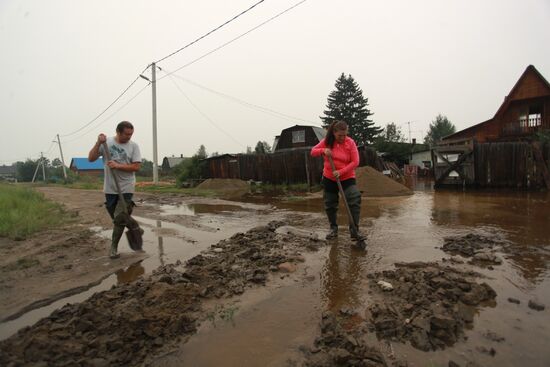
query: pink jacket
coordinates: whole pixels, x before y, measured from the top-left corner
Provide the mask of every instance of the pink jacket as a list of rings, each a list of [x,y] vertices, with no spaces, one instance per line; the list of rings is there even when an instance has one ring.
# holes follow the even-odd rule
[[[340,144],[335,141],[332,150],[332,156],[336,169],[340,174],[340,180],[343,181],[351,178],[355,178],[355,169],[359,164],[359,155],[357,147],[353,139],[346,137],[344,143]],[[322,139],[317,145],[312,148],[311,152],[311,156],[314,157],[322,156],[326,148],[325,139]],[[336,179],[332,173],[332,169],[328,158],[324,155],[324,163],[323,176],[336,182]]]

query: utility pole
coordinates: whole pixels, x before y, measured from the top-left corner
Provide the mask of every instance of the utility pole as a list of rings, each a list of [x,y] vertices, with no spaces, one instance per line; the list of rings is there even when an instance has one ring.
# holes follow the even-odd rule
[[[57,140],[59,147],[62,164],[64,178],[67,179],[67,177],[65,165],[64,158],[61,145],[60,140],[59,134],[57,134]]]
[[[42,153],[41,151],[41,157],[42,167],[43,179],[45,183],[46,181],[45,173],[45,169],[44,158]]]
[[[152,66],[152,110],[153,132],[153,182],[156,186],[159,183],[158,178],[158,168],[157,145],[157,117],[156,94],[156,65],[154,61],[151,66]]]
[[[31,182],[34,183],[36,177],[41,161],[42,158],[38,161],[38,162]],[[41,151],[41,155],[42,157],[42,152]]]
[[[411,143],[411,135],[410,124],[411,122],[409,121],[407,122],[408,126],[409,143]]]

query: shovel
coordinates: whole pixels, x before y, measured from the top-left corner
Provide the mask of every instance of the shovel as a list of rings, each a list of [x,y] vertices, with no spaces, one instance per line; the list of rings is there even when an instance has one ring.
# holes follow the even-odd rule
[[[124,215],[127,229],[126,235],[130,248],[135,251],[141,251],[143,244],[142,234],[142,230],[139,226],[138,222],[130,216],[126,202],[122,193],[120,189],[119,183],[117,177],[114,173],[111,168],[107,166],[108,171],[110,172],[114,180],[119,198],[118,203],[123,206],[124,212],[119,215]],[[107,161],[111,160],[110,152],[106,143],[103,143],[104,153]]]
[[[349,221],[350,226],[353,232],[357,235],[356,244],[360,249],[365,249],[366,245],[365,240],[359,236],[359,231],[357,225],[354,220],[352,214],[345,196],[344,190],[341,183],[339,177],[336,177],[336,179],[340,194],[344,202]],[[328,156],[329,161],[333,172],[337,170],[336,169],[332,157]]]

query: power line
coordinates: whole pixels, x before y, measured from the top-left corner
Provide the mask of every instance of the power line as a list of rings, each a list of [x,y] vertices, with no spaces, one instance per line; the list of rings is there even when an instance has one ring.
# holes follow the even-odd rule
[[[176,54],[199,41],[213,33],[236,19],[254,8],[266,0],[260,0],[247,9],[243,11],[227,21],[215,28],[203,35],[191,42],[181,48],[162,58],[157,61],[154,63],[158,63]]]
[[[118,101],[135,83],[140,77],[139,75],[149,68],[150,65],[149,65],[139,73],[137,77],[132,81],[128,87],[123,90],[123,92],[118,95],[113,102],[112,102],[100,113],[94,118],[83,126],[76,130],[68,134],[60,135],[60,137],[67,137],[73,135],[82,130],[94,122],[98,119]]]
[[[170,76],[170,80],[173,82],[176,87],[193,107],[208,121],[217,129],[223,133],[236,143],[241,146],[241,147],[246,148],[243,144],[238,141],[232,136],[220,127],[194,103],[191,100],[170,75],[169,74],[166,76]]]
[[[100,126],[110,119],[130,103],[136,98],[148,87],[150,83],[146,85],[139,90],[136,94],[120,107],[116,110],[113,113],[103,120],[98,124],[94,126],[89,130],[80,135],[79,136],[72,139],[64,142],[64,144],[70,143],[79,139],[93,131],[93,129],[94,129]]]
[[[78,129],[68,134],[60,135],[60,137],[67,137],[75,134],[82,130],[94,122],[100,117],[116,103],[135,83],[140,77],[143,72],[148,69],[150,65],[149,65],[141,71],[135,79],[131,82],[129,86],[122,91],[115,100],[108,105],[105,109],[94,118],[90,121]],[[239,17],[252,9],[266,0],[261,0],[256,3],[250,7],[214,29],[190,43],[185,46],[166,56],[162,58],[155,63],[157,63],[166,59],[172,56],[195,43],[206,37]]]
[[[251,103],[225,93],[217,91],[185,78],[179,75],[172,73],[171,75],[178,78],[183,81],[192,85],[233,101],[245,106],[253,109],[257,111],[263,112],[272,116],[283,119],[287,121],[294,122],[297,120],[309,123],[316,124],[315,122],[308,120],[300,118],[276,111],[272,109]]]
[[[295,8],[303,3],[308,0],[303,0],[290,7],[270,18],[240,35],[201,56],[186,64],[176,69],[172,73],[174,73],[180,70],[193,64],[198,61],[219,50],[239,39],[259,28],[286,13]],[[170,73],[156,80],[158,81],[170,75]]]

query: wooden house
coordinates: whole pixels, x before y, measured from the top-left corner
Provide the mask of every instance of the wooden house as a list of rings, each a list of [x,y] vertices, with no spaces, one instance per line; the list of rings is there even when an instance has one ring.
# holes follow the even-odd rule
[[[273,153],[290,150],[298,148],[309,148],[314,146],[320,142],[325,136],[326,132],[322,127],[303,125],[296,125],[282,130],[280,135],[276,137],[273,149]]]
[[[493,141],[514,141],[527,139],[539,130],[550,129],[550,84],[538,71],[533,65],[529,65],[516,83],[492,118],[450,135],[441,140],[444,144],[459,140],[473,139],[478,143]]]
[[[550,174],[547,161],[550,155],[548,149],[535,140],[536,133],[550,129],[550,84],[537,70],[533,65],[529,65],[504,100],[492,118],[445,137],[432,150],[432,159],[434,167],[435,186],[452,186],[509,187],[535,189],[542,187],[550,188]]]
[[[167,174],[171,172],[175,166],[176,166],[188,158],[183,157],[183,154],[180,154],[180,157],[176,157],[173,155],[170,157],[164,157],[162,162],[161,169],[161,170],[163,174]]]
[[[69,169],[78,175],[95,176],[100,176],[104,174],[104,165],[103,160],[104,159],[100,158],[93,162],[89,162],[87,158],[72,158]]]
[[[5,165],[1,165],[0,168],[0,180],[11,181],[16,181],[17,168],[17,164],[13,164],[9,166]]]

